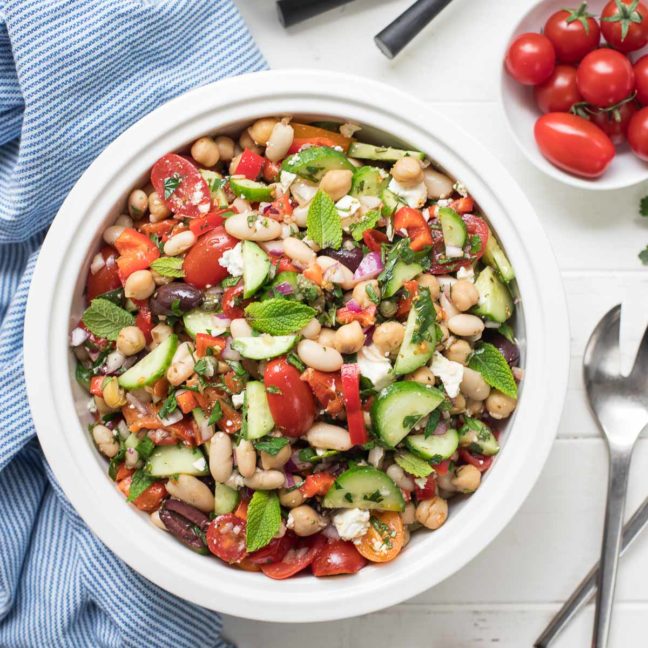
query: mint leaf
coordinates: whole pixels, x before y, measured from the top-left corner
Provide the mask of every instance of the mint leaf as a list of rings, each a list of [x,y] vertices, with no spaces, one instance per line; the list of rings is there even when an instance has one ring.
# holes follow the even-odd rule
[[[406,472],[414,476],[420,478],[429,476],[433,472],[433,468],[424,460],[408,452],[404,452],[395,455],[394,459],[397,465],[401,467]]]
[[[256,551],[270,543],[279,530],[281,523],[281,511],[278,496],[273,491],[255,491],[250,501],[247,514],[246,539],[247,550],[251,552]]]
[[[107,299],[98,298],[93,300],[82,316],[82,320],[86,327],[96,336],[114,341],[117,339],[120,330],[124,327],[134,325],[135,321],[134,317],[126,311]]]
[[[643,265],[648,265],[648,246],[645,247],[639,254],[638,256],[641,261]]]
[[[178,278],[184,277],[183,264],[183,259],[179,257],[163,257],[157,259],[151,263],[151,269],[158,273],[159,275],[167,277]]]
[[[648,196],[646,196],[641,199],[639,212],[641,216],[648,217]]]
[[[153,484],[156,480],[141,469],[139,469],[133,474],[129,490],[129,494],[127,500],[128,502],[132,502],[136,499],[147,489]]]
[[[511,370],[504,357],[494,345],[487,343],[479,343],[469,361],[468,367],[480,373],[487,384],[508,396],[515,399],[517,398],[517,386]]]
[[[280,298],[273,298],[260,302],[252,303],[245,308],[245,313],[252,327],[256,330],[274,335],[287,335],[300,331],[316,314],[316,310],[297,301]]]
[[[381,216],[380,212],[376,210],[370,210],[361,221],[350,224],[349,229],[352,236],[356,241],[362,240],[364,232],[375,227]]]
[[[254,442],[256,450],[267,453],[272,456],[276,456],[285,446],[289,444],[289,439],[284,437],[267,437]]]
[[[318,191],[315,195],[310,204],[307,216],[307,236],[322,248],[330,247],[338,250],[342,244],[342,226],[340,217],[333,201],[324,191]]]

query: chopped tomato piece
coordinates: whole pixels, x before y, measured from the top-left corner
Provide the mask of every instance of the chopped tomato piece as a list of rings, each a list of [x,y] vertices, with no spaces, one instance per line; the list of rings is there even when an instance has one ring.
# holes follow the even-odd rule
[[[294,546],[290,548],[281,561],[265,565],[261,565],[261,569],[265,575],[271,578],[280,580],[288,578],[298,573],[310,565],[325,543],[325,539],[320,533],[313,536],[302,538],[297,538]]]
[[[232,514],[227,514],[218,517],[211,521],[207,530],[206,535],[207,546],[211,552],[222,560],[228,563],[238,563],[245,558],[247,554],[246,543],[246,521]]]
[[[135,271],[149,268],[151,263],[159,257],[160,253],[157,247],[149,237],[139,232],[132,228],[125,228],[115,241],[115,246],[120,254],[117,260],[120,278],[123,282]]]
[[[222,209],[217,211],[211,212],[205,216],[191,220],[189,227],[190,231],[197,237],[199,237],[207,232],[212,230],[224,223],[224,219],[222,214],[229,210]]]
[[[336,416],[344,411],[344,402],[342,396],[342,380],[339,372],[324,372],[309,368],[301,374],[301,379],[307,382],[316,398],[325,411],[332,416]]]
[[[175,396],[177,404],[183,414],[188,414],[197,407],[197,401],[192,391],[187,390],[185,391],[178,391]]]
[[[226,268],[220,265],[219,261],[224,252],[235,247],[239,241],[227,234],[223,226],[217,226],[216,228],[201,236],[198,240],[190,249],[184,258],[183,267],[186,282],[198,288],[204,288],[218,284],[229,275]]]
[[[137,327],[141,330],[145,337],[147,343],[151,343],[152,337],[151,332],[153,327],[151,310],[150,309],[148,300],[138,300],[132,299],[133,303],[137,306],[138,310],[135,323]]]
[[[324,496],[332,486],[336,478],[331,473],[323,472],[318,472],[307,476],[299,489],[302,494],[307,498],[318,496]]]
[[[264,164],[265,158],[248,149],[244,149],[236,169],[236,175],[242,175],[250,180],[256,180],[261,172]]]
[[[419,251],[433,244],[432,235],[430,229],[421,212],[415,209],[408,207],[401,207],[394,215],[393,225],[396,232],[401,233],[405,230],[410,240],[410,248],[414,251]]]
[[[286,532],[282,537],[275,538],[267,545],[261,549],[248,555],[248,560],[254,565],[260,565],[269,564],[281,561],[294,542],[294,536]]]
[[[262,170],[262,176],[265,181],[269,183],[272,183],[277,181],[280,175],[281,170],[280,165],[266,158],[263,165]]]
[[[418,284],[416,280],[410,280],[403,283],[404,292],[398,303],[398,308],[396,314],[396,319],[404,319],[409,314],[413,301],[416,297],[418,292]]]
[[[489,469],[492,463],[493,459],[492,457],[472,453],[465,449],[460,449],[459,452],[460,457],[464,462],[474,466],[481,472],[484,472]]]
[[[360,373],[358,363],[351,364],[344,364],[341,369],[342,389],[346,408],[348,429],[351,441],[355,445],[362,445],[368,441],[368,435],[365,424],[363,411],[361,405],[359,381],[360,381]]]
[[[289,258],[285,256],[279,257],[271,257],[271,262],[277,269],[277,273],[288,271],[295,272],[299,272],[299,269],[295,266],[294,266]]]
[[[165,486],[162,482],[156,481],[139,495],[132,503],[140,510],[147,512],[152,512],[158,509],[168,493],[167,492]],[[129,476],[118,482],[118,488],[127,498],[129,494],[132,478],[133,477]]]
[[[147,413],[142,413],[136,408],[129,404],[122,407],[121,411],[126,423],[128,426],[130,431],[136,433],[143,429],[149,429],[154,430],[163,427],[163,425],[156,413],[151,409],[150,405],[146,406]]]
[[[336,315],[337,321],[341,324],[347,324],[357,320],[364,329],[375,324],[376,316],[376,306],[372,304],[368,307],[359,311],[349,309],[347,306],[342,307],[337,310]]]
[[[119,277],[118,268],[116,261],[117,254],[114,248],[106,245],[99,252],[105,264],[97,271],[93,274],[89,269],[86,284],[86,294],[88,302],[105,293],[121,287],[121,281]]]
[[[402,519],[399,513],[390,511],[371,511],[370,526],[366,534],[362,536],[356,547],[360,554],[372,562],[387,562],[393,560],[400,552],[404,545],[405,535]]]
[[[383,244],[388,242],[389,239],[385,233],[375,229],[371,229],[363,231],[363,241],[365,244],[371,251],[380,253]]]
[[[414,493],[418,501],[429,499],[433,498],[436,493],[436,480],[434,474],[432,474],[427,477],[425,484],[422,488],[416,486]]]
[[[330,131],[326,129],[315,126],[293,122],[292,125],[294,134],[293,145],[299,144],[298,150],[306,143],[319,145],[332,146],[330,147],[338,146],[342,148],[345,153],[347,152],[352,140],[338,132]]]
[[[176,437],[176,441],[181,440],[185,445],[192,446],[196,445],[196,440],[197,436],[196,431],[197,426],[191,417],[185,416],[183,419],[176,423],[170,425],[164,426],[164,429],[172,433]]]
[[[323,272],[321,267],[317,263],[313,263],[305,269],[302,273],[304,277],[319,286],[321,286],[323,282]]]
[[[105,375],[99,375],[97,376],[92,376],[90,379],[90,393],[99,397],[103,397],[103,391],[102,386],[104,381],[106,377]]]
[[[226,341],[223,337],[213,336],[203,333],[198,333],[196,336],[196,353],[198,357],[203,357],[207,355],[208,349],[212,349],[214,356],[218,357],[226,344]]]
[[[289,194],[285,194],[274,201],[263,213],[266,216],[278,221],[283,221],[285,216],[290,216],[293,212],[293,207],[290,200]]]
[[[450,460],[445,460],[434,466],[434,467],[437,474],[442,476],[447,474],[449,470]]]
[[[340,540],[333,540],[324,545],[314,559],[311,566],[312,572],[316,577],[322,577],[343,574],[354,574],[368,564],[365,559],[358,551],[352,542]]]
[[[149,429],[147,432],[147,437],[157,446],[173,445],[177,445],[177,438],[171,433],[161,428],[155,429]]]
[[[125,463],[121,462],[119,465],[115,475],[115,482],[119,482],[133,475],[136,469],[126,468]]]
[[[234,510],[234,514],[241,519],[247,520],[247,514],[249,502],[247,499],[241,499],[235,511]]]
[[[460,214],[464,214],[471,213],[474,209],[474,200],[470,197],[463,197],[453,201],[450,205],[450,207]]]
[[[244,288],[241,281],[237,285],[229,287],[224,291],[222,299],[222,311],[227,318],[232,319],[243,318],[245,314],[244,311],[244,307],[249,302],[243,301],[242,297]]]
[[[155,223],[144,223],[138,226],[140,231],[150,237],[155,236],[159,237],[162,242],[166,242],[175,226],[176,226],[178,222],[171,218]]]

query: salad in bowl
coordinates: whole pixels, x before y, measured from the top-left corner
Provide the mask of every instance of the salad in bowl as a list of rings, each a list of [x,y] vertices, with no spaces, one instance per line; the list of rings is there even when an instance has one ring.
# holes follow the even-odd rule
[[[185,152],[164,154],[151,168],[149,183],[133,188],[122,215],[103,232],[103,242],[91,262],[85,286],[86,309],[70,335],[78,381],[88,392],[92,439],[107,461],[107,473],[127,502],[150,515],[151,522],[196,552],[215,557],[235,567],[282,580],[308,570],[317,577],[356,573],[368,564],[391,562],[404,550],[413,531],[436,531],[447,521],[450,499],[474,494],[498,452],[501,427],[515,409],[523,373],[512,321],[516,307],[510,289],[515,273],[487,221],[465,187],[440,170],[421,152],[362,142],[362,130],[353,124],[332,122],[300,123],[287,116],[257,118],[233,138],[229,133],[201,137]]]

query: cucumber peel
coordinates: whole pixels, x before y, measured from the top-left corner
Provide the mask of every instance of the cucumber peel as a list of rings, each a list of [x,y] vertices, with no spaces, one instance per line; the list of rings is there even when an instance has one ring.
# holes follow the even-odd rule
[[[177,348],[178,344],[178,337],[174,334],[172,334],[152,351],[143,358],[118,378],[118,382],[120,386],[128,390],[133,390],[144,386],[151,385],[164,375],[170,364]]]

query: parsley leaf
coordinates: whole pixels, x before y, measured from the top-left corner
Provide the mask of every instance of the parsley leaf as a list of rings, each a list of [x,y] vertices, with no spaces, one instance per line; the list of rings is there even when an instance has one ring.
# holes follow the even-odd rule
[[[307,236],[322,248],[330,247],[338,250],[342,244],[342,223],[338,212],[332,199],[324,191],[318,191],[315,195],[310,204],[307,216]]]
[[[152,440],[148,437],[144,437],[138,444],[136,447],[139,457],[144,460],[148,459],[156,447]]]
[[[180,278],[184,277],[183,264],[183,259],[179,257],[163,257],[157,259],[151,263],[151,269],[158,273],[160,275],[165,277]]]
[[[414,303],[414,308],[416,315],[416,326],[412,336],[411,341],[415,344],[423,342],[430,342],[433,346],[436,342],[436,311],[428,288],[421,288]]]
[[[645,247],[639,254],[638,256],[641,261],[643,265],[648,265],[648,246]]]
[[[379,211],[376,210],[372,210],[367,213],[363,219],[358,222],[350,224],[349,229],[354,240],[358,241],[362,240],[364,232],[375,227],[377,224],[381,216]]]
[[[256,551],[269,544],[278,532],[281,524],[281,510],[277,494],[272,491],[263,491],[259,490],[254,492],[249,504],[247,515],[246,536],[246,545],[249,552]]]
[[[132,326],[135,322],[134,316],[107,299],[98,298],[93,300],[82,316],[82,320],[86,327],[96,336],[114,341],[116,340],[121,329],[127,326]]]
[[[284,437],[266,437],[256,441],[254,441],[254,447],[260,452],[264,452],[272,456],[276,456],[285,446],[289,444],[289,439]]]
[[[173,390],[167,397],[164,401],[162,406],[158,412],[158,416],[160,419],[164,419],[168,417],[177,407],[177,403],[175,393]]]
[[[401,467],[406,472],[418,478],[426,477],[433,472],[433,468],[424,460],[408,452],[404,452],[395,455],[394,459],[397,465]]]
[[[179,173],[175,173],[170,177],[165,178],[163,182],[164,190],[164,198],[168,200],[182,182],[183,178]]]
[[[217,400],[213,405],[208,421],[208,425],[213,425],[219,421],[222,417],[222,409],[220,404]]]
[[[306,370],[306,366],[296,354],[291,352],[287,357],[287,362],[292,365],[301,373]]]
[[[416,413],[404,417],[402,423],[403,428],[411,429],[423,416],[420,414]]]
[[[428,418],[424,432],[424,438],[427,438],[433,434],[437,427],[440,421],[441,415],[441,408],[437,408],[431,412]]]
[[[648,196],[646,196],[641,199],[639,212],[641,216],[648,217]]]

